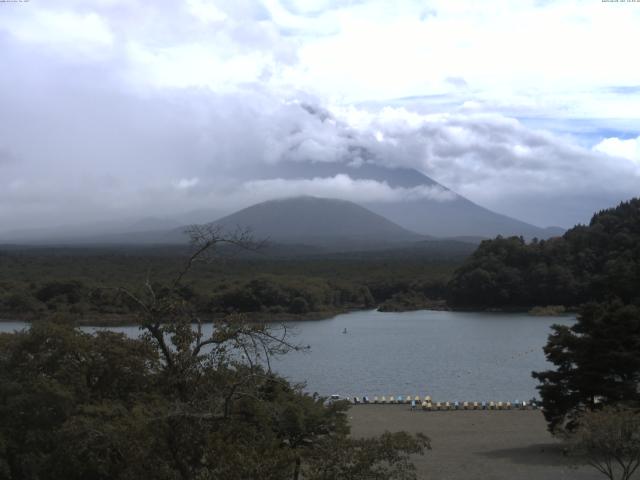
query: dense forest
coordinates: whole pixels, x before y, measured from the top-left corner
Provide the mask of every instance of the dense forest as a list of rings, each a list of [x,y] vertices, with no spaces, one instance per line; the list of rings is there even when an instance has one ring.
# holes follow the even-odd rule
[[[575,307],[588,301],[600,301],[617,298],[626,303],[640,303],[640,199],[636,198],[595,214],[588,225],[579,225],[569,230],[561,237],[527,243],[521,237],[499,238],[482,242],[478,248],[456,272],[448,287],[448,302],[455,308],[527,308],[540,305],[560,305]]]
[[[196,264],[179,292],[203,316],[223,316],[229,313],[250,313],[254,317],[285,319],[319,318],[354,309],[381,307],[387,310],[401,310],[429,306],[445,298],[447,283],[452,273],[474,247],[470,244],[448,246],[374,252],[355,252],[299,256],[278,256],[267,253],[220,255],[213,261]],[[122,247],[118,248],[24,247],[0,247],[0,318],[38,319],[62,313],[82,323],[131,322],[132,302],[117,291],[122,287],[136,291],[148,281],[152,284],[160,284],[167,281],[188,257],[188,250],[181,247]]]
[[[617,298],[626,303],[640,303],[640,199],[633,199],[614,208],[595,213],[589,225],[577,225],[561,237],[527,242],[520,236],[483,241],[473,254],[474,245],[451,242],[399,250],[291,255],[258,254],[220,257],[210,264],[201,264],[194,268],[189,282],[182,286],[181,294],[204,315],[218,316],[238,312],[281,319],[319,318],[347,310],[378,307],[382,310],[406,310],[423,308],[486,309],[529,309],[536,306],[560,305],[573,309],[588,301],[601,301]],[[40,318],[59,313],[69,314],[81,322],[126,322],[132,312],[130,302],[116,292],[118,287],[137,288],[147,282],[162,283],[183,262],[187,252],[183,247],[83,247],[5,247],[0,248],[0,315],[5,318]]]
[[[14,480],[94,479],[233,480],[259,479],[286,480],[331,480],[342,477],[357,480],[416,479],[416,473],[409,456],[422,453],[431,446],[428,437],[398,432],[365,439],[350,438],[346,413],[348,402],[327,402],[322,396],[305,394],[301,385],[293,385],[270,370],[269,358],[301,347],[291,343],[285,329],[252,320],[241,314],[230,314],[215,322],[211,334],[204,335],[196,306],[184,292],[183,284],[202,247],[161,283],[146,283],[140,291],[121,289],[117,292],[130,300],[130,309],[143,334],[135,340],[109,330],[88,335],[76,327],[69,313],[59,312],[52,319],[33,323],[31,328],[15,333],[0,333],[0,478]],[[73,302],[78,291],[62,283],[48,284],[35,290],[38,301],[65,295],[64,305]],[[216,237],[204,247],[223,240]]]

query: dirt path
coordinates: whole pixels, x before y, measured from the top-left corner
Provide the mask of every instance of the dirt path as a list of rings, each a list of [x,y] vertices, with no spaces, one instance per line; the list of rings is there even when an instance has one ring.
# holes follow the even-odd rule
[[[563,455],[562,447],[546,430],[546,425],[541,411],[461,411],[437,412],[411,411],[407,405],[359,405],[351,408],[349,414],[353,436],[369,436],[388,431],[422,432],[431,438],[433,450],[414,459],[421,479],[448,480],[543,480],[550,479],[602,480],[604,477],[579,459]]]

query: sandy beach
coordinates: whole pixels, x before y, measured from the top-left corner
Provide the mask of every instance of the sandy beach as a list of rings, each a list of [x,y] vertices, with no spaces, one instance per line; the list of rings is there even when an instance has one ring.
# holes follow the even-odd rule
[[[542,413],[536,410],[480,411],[449,411],[427,412],[419,410],[413,411],[407,405],[360,405],[351,407],[349,414],[353,435],[365,437],[382,433],[386,430],[393,432],[403,430],[413,433],[422,432],[431,438],[432,450],[414,459],[420,479],[445,480],[541,480],[552,479],[581,480],[602,479],[602,475],[579,458],[564,455],[562,445],[548,433]]]

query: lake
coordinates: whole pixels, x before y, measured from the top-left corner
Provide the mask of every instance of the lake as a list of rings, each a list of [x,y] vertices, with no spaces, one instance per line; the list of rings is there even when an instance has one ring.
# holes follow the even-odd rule
[[[312,347],[308,352],[292,352],[272,362],[273,368],[292,381],[307,381],[307,390],[325,395],[336,393],[349,396],[430,395],[436,400],[502,401],[527,400],[537,395],[535,380],[531,378],[531,371],[550,368],[542,351],[552,324],[572,325],[575,317],[535,317],[524,314],[423,311],[395,313],[359,311],[324,320],[286,323],[294,333],[293,342]],[[12,331],[28,325],[20,322],[0,322],[0,331]],[[137,327],[118,327],[112,329],[134,336],[139,334]]]

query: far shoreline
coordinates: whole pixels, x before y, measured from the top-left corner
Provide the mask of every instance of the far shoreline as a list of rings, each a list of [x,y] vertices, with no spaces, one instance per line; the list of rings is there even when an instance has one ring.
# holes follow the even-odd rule
[[[464,313],[526,314],[533,317],[556,317],[560,318],[574,316],[578,310],[574,308],[567,308],[561,311],[550,310],[546,307],[520,308],[495,308],[489,309],[457,308],[443,307],[439,305],[429,308],[422,307],[416,308],[388,309],[381,309],[382,305],[372,308],[362,308],[340,309],[310,312],[304,314],[257,312],[248,312],[243,314],[253,321],[260,323],[274,323],[307,322],[326,320],[345,314],[359,312],[402,313],[425,311],[426,312],[441,312],[446,311]],[[87,327],[128,327],[140,325],[133,314],[123,315],[90,315],[79,317],[75,314],[68,314],[71,322],[78,326]],[[36,322],[50,320],[54,318],[56,314],[40,317],[33,314],[21,314],[10,314],[13,318],[0,317],[0,324],[19,322],[30,324]],[[216,314],[202,319],[203,323],[211,323],[222,319],[228,315]]]

